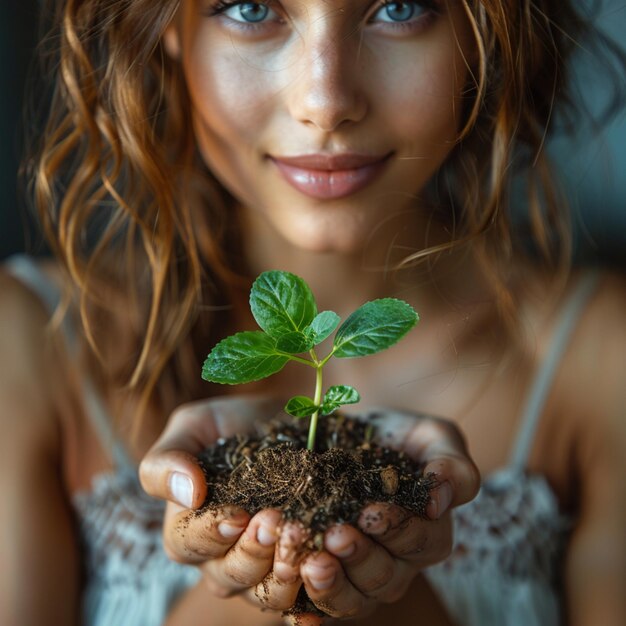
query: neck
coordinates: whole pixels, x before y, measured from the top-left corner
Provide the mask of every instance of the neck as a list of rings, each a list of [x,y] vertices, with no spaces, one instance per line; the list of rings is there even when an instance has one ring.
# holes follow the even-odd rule
[[[261,216],[251,211],[244,211],[244,237],[248,264],[253,276],[270,269],[280,269],[299,275],[311,286],[320,310],[332,309],[343,317],[366,301],[384,297],[397,297],[406,300],[421,312],[429,311],[431,315],[486,301],[492,296],[467,248],[436,254],[424,262],[402,266],[402,261],[415,252],[447,242],[448,235],[443,227],[432,223],[424,224],[419,222],[419,211],[389,217],[359,249],[351,252],[320,252],[293,245],[287,241]]]

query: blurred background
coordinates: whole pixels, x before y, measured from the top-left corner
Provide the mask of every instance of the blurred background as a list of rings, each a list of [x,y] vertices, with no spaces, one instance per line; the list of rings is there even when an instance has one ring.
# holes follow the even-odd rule
[[[12,253],[25,250],[36,251],[35,241],[26,242],[25,211],[17,187],[17,171],[22,152],[23,141],[22,132],[22,123],[25,81],[34,53],[38,31],[37,15],[38,9],[38,0],[0,0],[0,260]]]
[[[607,124],[600,126],[582,120],[573,137],[554,137],[548,148],[559,168],[573,212],[576,261],[581,263],[596,262],[626,270],[626,110],[622,110]],[[0,0],[0,260],[15,252],[25,251],[38,254],[44,251],[40,239],[29,226],[21,190],[17,186],[17,171],[23,148],[23,114],[25,81],[33,59],[38,29],[37,16],[38,0]],[[592,112],[598,113],[606,103],[610,87],[600,71],[589,62],[589,53],[581,48],[575,67],[575,78],[580,97]],[[583,0],[597,6],[598,24],[621,45],[626,47],[626,0]],[[626,84],[626,75],[614,77]]]

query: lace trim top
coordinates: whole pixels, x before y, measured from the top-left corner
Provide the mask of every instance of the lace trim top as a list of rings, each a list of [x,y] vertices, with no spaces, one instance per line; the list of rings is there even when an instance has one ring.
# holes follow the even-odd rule
[[[560,619],[558,595],[558,576],[561,558],[572,521],[560,513],[555,495],[543,477],[524,473],[535,430],[554,375],[577,320],[596,283],[595,275],[588,274],[563,310],[551,348],[532,385],[509,466],[485,479],[477,499],[454,510],[455,538],[452,553],[448,559],[426,571],[427,577],[457,623],[466,626],[558,626]],[[148,497],[140,487],[136,468],[119,441],[115,439],[104,406],[89,381],[85,379],[83,393],[87,412],[104,443],[113,451],[115,466],[113,471],[95,476],[91,490],[76,494],[73,501],[77,515],[84,554],[86,580],[83,606],[84,626],[157,626],[163,623],[172,605],[182,592],[199,580],[197,569],[171,562],[163,550],[161,535],[164,504]],[[7,269],[35,291],[52,312],[60,296],[31,259],[19,255],[9,260]],[[67,324],[64,330],[71,346],[73,329]]]
[[[73,501],[79,520],[86,580],[83,596],[83,613],[85,626],[157,626],[162,624],[173,604],[183,592],[199,580],[199,572],[195,568],[175,563],[168,558],[163,549],[161,536],[164,504],[151,499],[142,491],[135,472],[119,471],[101,474],[94,478],[92,490],[76,494]]]
[[[444,603],[456,623],[468,626],[557,626],[561,624],[559,601],[559,569],[568,534],[572,524],[569,518],[560,514],[554,493],[543,477],[524,474],[511,469],[504,469],[486,479],[476,500],[454,510],[454,543],[452,553],[444,562],[429,568],[425,573],[431,585]]]

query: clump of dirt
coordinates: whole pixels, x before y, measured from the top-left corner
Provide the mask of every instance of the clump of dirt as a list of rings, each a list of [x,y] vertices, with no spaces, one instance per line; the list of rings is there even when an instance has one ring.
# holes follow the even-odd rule
[[[220,440],[201,454],[199,460],[206,477],[209,497],[201,510],[227,504],[240,506],[252,515],[264,508],[282,509],[284,520],[301,522],[310,532],[310,549],[321,548],[320,534],[336,523],[355,524],[364,505],[373,502],[387,502],[399,505],[423,517],[434,482],[433,476],[423,476],[423,467],[401,452],[381,446],[374,442],[375,431],[371,424],[339,415],[322,419],[318,427],[316,451],[306,450],[308,427],[305,420],[287,422],[278,420],[270,422],[259,435],[242,435]]]
[[[199,462],[205,474],[209,496],[198,513],[227,504],[240,506],[252,515],[264,508],[281,509],[285,521],[300,522],[308,532],[304,550],[313,551],[322,549],[324,531],[338,523],[356,524],[362,510],[368,503],[383,502],[396,504],[423,517],[435,482],[433,475],[423,476],[423,466],[401,452],[381,446],[375,442],[376,431],[371,424],[341,415],[331,415],[321,420],[318,426],[315,451],[307,451],[308,420],[270,421],[258,435],[240,435],[218,441],[199,456]],[[315,612],[320,613],[302,592],[295,607],[288,613]]]

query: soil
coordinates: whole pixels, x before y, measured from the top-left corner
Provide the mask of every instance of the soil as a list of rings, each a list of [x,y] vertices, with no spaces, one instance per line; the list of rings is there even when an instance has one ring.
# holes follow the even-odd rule
[[[284,521],[300,522],[307,531],[306,552],[322,549],[324,531],[333,525],[340,523],[356,524],[363,507],[372,502],[395,503],[423,517],[430,497],[429,492],[435,485],[433,475],[423,476],[423,467],[399,451],[380,446],[375,441],[375,429],[368,423],[336,414],[321,419],[318,426],[315,451],[307,451],[308,420],[271,421],[259,435],[240,435],[219,441],[200,455],[199,460],[206,477],[209,497],[198,513],[227,504],[240,506],[252,515],[264,508],[282,509]],[[296,614],[303,611],[320,613],[313,607],[305,594],[301,594],[296,605],[289,613]]]

